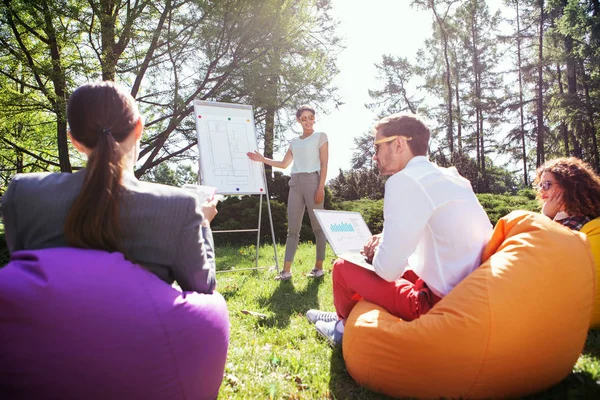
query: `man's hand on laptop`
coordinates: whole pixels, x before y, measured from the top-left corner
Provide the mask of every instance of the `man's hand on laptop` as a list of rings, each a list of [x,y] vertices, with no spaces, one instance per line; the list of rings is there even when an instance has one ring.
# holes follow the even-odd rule
[[[367,262],[372,263],[372,262],[376,248],[379,246],[381,239],[382,234],[376,234],[378,235],[373,235],[367,242],[361,252],[361,254],[365,256]]]

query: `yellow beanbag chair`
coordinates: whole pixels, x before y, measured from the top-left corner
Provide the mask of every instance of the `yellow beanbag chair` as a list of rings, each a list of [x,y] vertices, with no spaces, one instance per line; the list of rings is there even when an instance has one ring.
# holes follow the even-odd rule
[[[596,265],[596,288],[590,328],[595,329],[600,328],[600,218],[596,218],[583,226],[581,232],[586,234],[591,247],[591,249]]]
[[[348,372],[358,383],[375,391],[398,397],[437,398],[493,398],[522,396],[542,390],[557,383],[570,373],[584,345],[590,321],[594,289],[594,264],[585,235],[562,226],[539,214],[518,210],[501,219],[495,227],[492,238],[482,255],[483,264],[458,285],[427,314],[411,322],[406,322],[388,313],[382,308],[363,300],[357,304],[347,320],[343,342],[343,354]]]

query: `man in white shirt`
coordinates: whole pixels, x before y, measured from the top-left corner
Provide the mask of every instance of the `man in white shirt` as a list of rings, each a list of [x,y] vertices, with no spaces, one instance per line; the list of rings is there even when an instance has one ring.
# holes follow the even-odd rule
[[[429,310],[480,264],[481,252],[491,236],[492,226],[487,215],[476,197],[468,180],[460,176],[454,168],[439,168],[426,158],[431,131],[417,115],[401,113],[384,118],[374,126],[375,160],[382,175],[391,175],[385,185],[383,233],[372,237],[364,247],[363,254],[372,262],[375,272],[341,259],[334,262],[333,281],[335,313],[312,310],[307,311],[307,318],[316,325],[317,331],[335,344],[341,344],[345,320],[358,300],[362,298],[381,306],[394,315],[408,321],[418,318]]]

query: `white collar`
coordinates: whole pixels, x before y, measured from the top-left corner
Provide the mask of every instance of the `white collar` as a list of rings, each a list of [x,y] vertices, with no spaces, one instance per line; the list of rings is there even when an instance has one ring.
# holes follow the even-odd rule
[[[553,220],[556,221],[564,219],[569,217],[570,215],[565,211],[559,211],[555,216]]]

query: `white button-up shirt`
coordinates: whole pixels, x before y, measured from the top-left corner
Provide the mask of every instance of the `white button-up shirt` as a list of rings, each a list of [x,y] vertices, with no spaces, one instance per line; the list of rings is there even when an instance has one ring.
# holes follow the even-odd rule
[[[390,282],[399,279],[406,269],[412,269],[428,286],[437,296],[444,296],[480,264],[482,251],[492,235],[492,226],[486,213],[476,198],[469,181],[459,175],[455,168],[441,168],[428,161],[425,156],[417,156],[410,160],[404,169],[390,177],[385,185],[384,210],[384,227],[381,241],[374,255],[373,266],[379,276]]]

